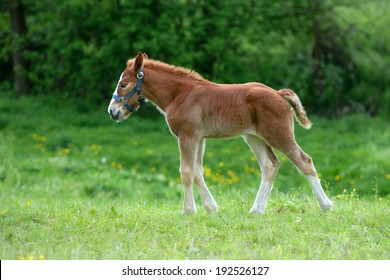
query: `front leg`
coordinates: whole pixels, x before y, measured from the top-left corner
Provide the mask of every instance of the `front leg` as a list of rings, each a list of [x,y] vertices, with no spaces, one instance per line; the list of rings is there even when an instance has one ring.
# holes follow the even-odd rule
[[[199,143],[196,160],[195,165],[194,176],[195,184],[198,188],[205,210],[210,213],[214,213],[218,211],[218,206],[208,188],[205,182],[203,175],[203,157],[205,146],[205,141],[203,138]]]
[[[179,138],[180,160],[180,174],[183,186],[184,197],[184,201],[183,214],[188,214],[195,213],[196,209],[193,189],[194,175],[195,157],[197,152],[199,140],[187,135],[180,135]]]

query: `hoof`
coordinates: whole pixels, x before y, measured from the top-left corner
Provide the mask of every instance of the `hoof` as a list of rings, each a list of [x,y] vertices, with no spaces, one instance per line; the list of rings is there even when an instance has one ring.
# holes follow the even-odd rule
[[[326,211],[328,211],[332,209],[333,207],[333,202],[329,200],[330,201],[328,201],[325,203],[321,205],[320,206],[321,210],[325,212]]]
[[[214,205],[208,205],[206,206],[205,204],[204,209],[205,209],[207,213],[212,214],[217,213],[218,211],[218,207],[215,203]]]
[[[258,209],[254,208],[251,208],[249,212],[249,214],[260,215],[264,214],[265,212],[265,210]]]
[[[196,212],[196,210],[194,209],[183,209],[181,213],[183,215],[188,215],[195,214]]]

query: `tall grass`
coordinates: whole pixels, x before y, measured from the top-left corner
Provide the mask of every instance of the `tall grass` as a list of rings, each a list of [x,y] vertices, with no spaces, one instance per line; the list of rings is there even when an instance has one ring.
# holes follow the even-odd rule
[[[92,110],[79,103],[68,103],[42,97],[17,100],[3,95],[0,105],[0,156],[0,259],[256,259],[389,259],[390,191],[390,147],[388,143],[390,132],[387,120],[357,115],[335,120],[328,120],[312,117],[315,126],[307,132],[296,126],[296,136],[299,144],[313,159],[327,191],[335,203],[335,209],[329,213],[321,213],[307,183],[282,154],[278,153],[282,163],[265,216],[252,216],[247,214],[254,199],[261,175],[255,159],[241,139],[208,141],[205,156],[205,178],[220,207],[219,214],[207,215],[201,208],[200,200],[197,195],[198,214],[191,216],[181,216],[182,194],[178,170],[179,158],[176,140],[170,134],[162,117],[150,118],[141,111],[123,123],[116,124],[108,119],[105,106],[98,106]]]

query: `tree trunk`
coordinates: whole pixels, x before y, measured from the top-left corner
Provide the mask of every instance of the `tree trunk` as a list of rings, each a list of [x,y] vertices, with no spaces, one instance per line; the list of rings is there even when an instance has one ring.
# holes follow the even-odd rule
[[[25,16],[24,7],[21,0],[9,0],[9,9],[11,28],[13,39],[13,67],[15,87],[15,91],[18,96],[24,95],[30,93],[30,82],[28,78],[28,61],[24,57],[24,51],[26,48],[26,40],[27,28]]]

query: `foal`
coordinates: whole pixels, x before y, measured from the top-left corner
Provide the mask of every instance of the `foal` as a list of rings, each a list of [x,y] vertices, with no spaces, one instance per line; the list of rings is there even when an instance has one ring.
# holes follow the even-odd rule
[[[183,213],[192,213],[196,211],[193,190],[193,182],[197,186],[205,209],[209,212],[216,212],[218,207],[204,180],[202,165],[205,146],[205,138],[226,138],[238,136],[242,136],[259,162],[262,173],[261,183],[250,213],[263,213],[279,166],[279,161],[273,150],[274,147],[285,154],[298,170],[309,182],[322,210],[330,210],[333,205],[323,190],[311,158],[297,145],[294,135],[294,129],[293,114],[301,126],[309,130],[311,124],[297,95],[290,89],[275,90],[260,83],[234,84],[218,84],[205,80],[198,73],[179,67],[172,66],[158,61],[148,59],[147,55],[139,52],[135,59],[128,60],[126,68],[121,75],[108,109],[111,118],[119,122],[130,116],[138,108],[143,97],[153,102],[165,116],[171,133],[178,138],[180,154],[180,173],[184,191],[184,204]]]

